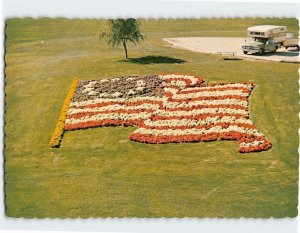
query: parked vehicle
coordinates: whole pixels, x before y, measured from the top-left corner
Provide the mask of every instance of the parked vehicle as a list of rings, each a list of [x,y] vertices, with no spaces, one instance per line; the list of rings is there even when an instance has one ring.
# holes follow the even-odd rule
[[[247,29],[248,39],[244,41],[246,42],[245,43],[242,47],[242,49],[244,54],[253,53],[257,53],[260,55],[264,54],[266,52],[276,52],[276,50],[282,46],[283,46],[284,42],[286,39],[286,33],[287,27],[285,26],[266,25],[263,25],[259,26],[250,27]]]

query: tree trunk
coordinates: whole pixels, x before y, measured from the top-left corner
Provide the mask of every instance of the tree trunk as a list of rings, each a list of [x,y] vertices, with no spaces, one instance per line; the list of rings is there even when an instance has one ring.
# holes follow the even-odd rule
[[[128,59],[128,55],[126,42],[127,41],[123,40],[123,46],[125,51],[125,55],[126,59]]]

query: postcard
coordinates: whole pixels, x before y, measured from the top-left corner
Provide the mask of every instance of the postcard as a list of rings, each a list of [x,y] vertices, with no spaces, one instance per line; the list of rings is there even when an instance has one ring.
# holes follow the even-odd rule
[[[298,157],[299,97],[298,88],[299,50],[299,30],[297,18],[218,18],[150,19],[129,17],[105,19],[31,18],[10,18],[6,20],[5,63],[5,196],[6,216],[16,218],[104,218],[108,217],[169,218],[195,217],[200,218],[281,218],[297,216],[298,194]]]

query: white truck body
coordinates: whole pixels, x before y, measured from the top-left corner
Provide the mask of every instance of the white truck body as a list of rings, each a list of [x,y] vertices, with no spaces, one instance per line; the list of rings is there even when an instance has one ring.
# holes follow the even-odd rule
[[[257,26],[249,27],[247,30],[248,40],[242,47],[244,54],[251,53],[257,53],[261,55],[265,52],[267,51],[271,52],[275,52],[277,49],[281,47],[286,39],[286,32],[287,28],[286,26],[266,25],[259,25],[261,26]]]
[[[286,37],[286,33],[287,27],[285,26],[266,25],[265,25],[263,25],[259,26],[250,27],[247,29],[248,35],[248,37],[268,38],[273,38],[275,44],[276,43],[281,43],[285,41]]]

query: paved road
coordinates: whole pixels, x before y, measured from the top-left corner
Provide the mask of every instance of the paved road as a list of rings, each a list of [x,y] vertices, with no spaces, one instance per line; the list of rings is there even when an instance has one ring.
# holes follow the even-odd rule
[[[186,49],[192,51],[196,52],[200,52],[208,54],[216,54],[219,52],[234,52],[236,57],[247,59],[266,60],[271,61],[300,63],[299,51],[293,48],[289,48],[287,51],[285,48],[278,49],[276,53],[266,53],[262,56],[254,55],[244,55],[241,48],[244,42],[245,38],[209,37],[181,37],[177,38],[164,38],[165,41],[178,48]]]

